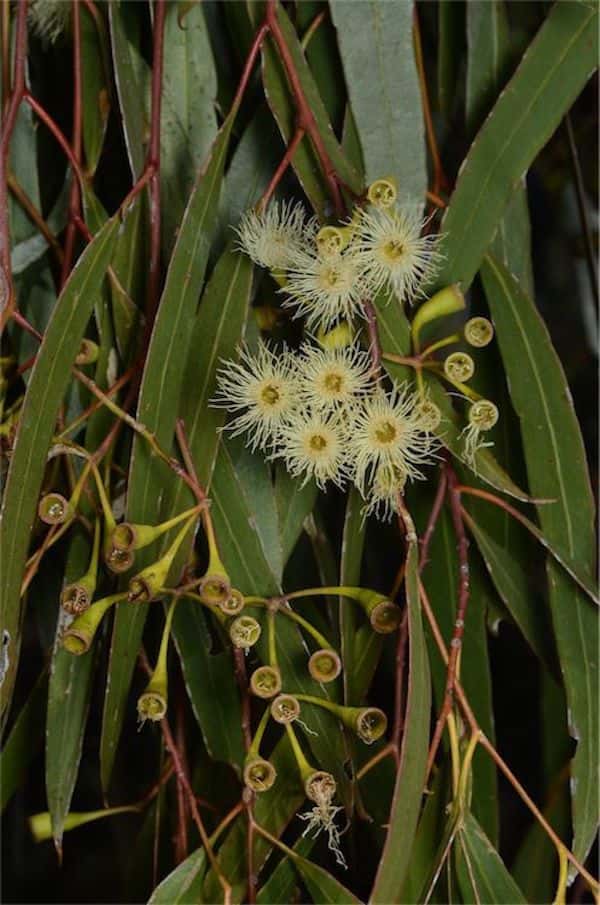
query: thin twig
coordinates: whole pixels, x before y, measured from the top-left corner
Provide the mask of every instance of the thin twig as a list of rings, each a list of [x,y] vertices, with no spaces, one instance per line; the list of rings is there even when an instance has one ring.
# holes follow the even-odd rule
[[[285,153],[261,199],[258,201],[257,210],[261,211],[266,207],[274,192],[292,161],[297,148],[305,134],[304,128],[298,126],[291,141],[286,149]]]

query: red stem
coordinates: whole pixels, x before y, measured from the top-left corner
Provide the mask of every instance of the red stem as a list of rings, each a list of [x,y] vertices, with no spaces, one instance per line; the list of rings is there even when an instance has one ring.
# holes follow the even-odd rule
[[[420,541],[421,549],[420,554],[419,569],[421,573],[428,562],[429,546],[440,514],[447,488],[447,480],[446,471],[442,469],[435,498],[425,531]]]
[[[71,146],[73,157],[81,168],[82,138],[82,107],[81,103],[82,89],[81,56],[81,28],[78,4],[79,0],[72,0],[73,44],[73,132]],[[60,288],[64,286],[73,265],[76,234],[77,230],[75,220],[79,216],[81,205],[81,196],[77,176],[73,174],[71,184],[69,202],[69,219],[65,236],[64,256],[61,269]]]
[[[258,30],[252,42],[232,104],[229,115],[235,115],[240,104],[248,83],[254,63],[269,29],[269,24],[265,21]]]
[[[381,346],[379,338],[376,312],[374,306],[371,301],[365,301],[363,304],[370,342],[369,347],[369,352],[372,363],[372,374],[375,379],[379,378],[381,371]]]
[[[27,48],[27,0],[20,0],[17,10],[13,88],[6,114],[2,123],[2,134],[0,140],[0,334],[11,316],[16,304],[11,269],[10,240],[10,231],[8,215],[8,195],[7,176],[9,149],[19,107],[25,92],[25,67]]]
[[[39,118],[46,126],[53,135],[67,157],[69,162],[76,174],[81,188],[85,187],[85,178],[79,163],[63,133],[53,119],[36,99],[36,98],[27,91],[25,91],[22,98],[27,102]]]
[[[277,0],[267,0],[267,9],[266,20],[273,38],[277,46],[278,52],[285,69],[290,87],[293,95],[298,114],[297,128],[302,129],[309,135],[321,164],[326,180],[329,186],[336,213],[340,218],[343,214],[344,207],[341,196],[335,168],[326,149],[319,131],[314,115],[306,98],[289,48],[277,17]]]
[[[461,649],[470,590],[470,580],[468,556],[469,543],[465,530],[461,509],[457,477],[451,466],[447,462],[448,488],[448,496],[454,531],[456,536],[459,567],[458,601],[448,661],[446,684],[443,704],[436,725],[429,752],[427,774],[429,775],[443,734],[445,723],[452,706],[457,676],[459,657]]]
[[[161,104],[163,69],[164,30],[166,10],[165,0],[155,0],[155,10],[153,40],[153,56],[151,94],[151,113],[150,138],[146,168],[151,171],[149,192],[150,196],[150,254],[148,292],[146,312],[147,320],[147,330],[150,331],[158,305],[160,285],[161,202],[160,195],[160,143],[161,121]]]
[[[279,184],[292,160],[297,148],[305,134],[304,128],[298,127],[295,132],[293,137],[285,152],[285,153],[266,190],[259,202],[257,206],[259,211],[266,207],[276,188]]]

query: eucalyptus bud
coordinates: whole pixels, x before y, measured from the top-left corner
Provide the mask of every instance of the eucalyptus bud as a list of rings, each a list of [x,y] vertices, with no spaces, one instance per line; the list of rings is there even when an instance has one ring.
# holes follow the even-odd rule
[[[90,606],[96,587],[100,534],[100,522],[96,518],[94,532],[94,537],[90,562],[87,572],[77,581],[70,584],[63,589],[61,596],[61,604],[64,610],[75,617],[81,614]]]
[[[81,366],[91,364],[97,361],[99,356],[99,348],[98,344],[87,338],[83,338],[80,345],[80,349],[75,359],[75,364]]]
[[[494,336],[494,329],[492,324],[486,317],[477,316],[468,320],[464,328],[464,336],[466,341],[472,346],[476,348],[482,348],[487,346],[492,340]]]
[[[475,367],[472,357],[466,353],[458,351],[448,355],[444,362],[444,373],[449,380],[464,383],[471,379],[475,371]]]
[[[340,253],[348,242],[347,236],[344,231],[348,228],[340,228],[328,225],[321,228],[318,232],[315,238],[316,243],[319,253],[324,257],[334,256]]]
[[[194,524],[196,516],[194,514],[184,525],[165,554],[161,558],[144,569],[129,581],[129,600],[137,602],[147,602],[158,596],[165,587],[168,579],[168,575],[176,555],[190,527]]]
[[[298,700],[295,696],[288,694],[279,694],[273,701],[271,705],[271,715],[277,723],[284,724],[291,722],[297,719],[300,714],[300,704]]]
[[[392,206],[397,199],[398,192],[396,182],[392,177],[376,179],[368,188],[367,193],[367,198],[374,207],[381,209],[386,209]]]
[[[342,664],[339,656],[333,649],[321,649],[314,652],[311,656],[309,660],[308,666],[310,674],[315,680],[321,683],[326,683],[334,681],[341,674]]]
[[[168,680],[167,663],[168,645],[174,611],[177,600],[173,600],[169,607],[166,618],[156,665],[148,684],[146,688],[138,700],[137,705],[138,714],[141,720],[149,719],[154,722],[163,719],[167,712],[168,692]]]
[[[239,614],[243,609],[245,604],[244,597],[240,591],[232,588],[229,597],[218,606],[222,611],[222,612],[229,616],[233,616]]]
[[[441,317],[464,310],[465,306],[465,300],[459,286],[455,284],[443,289],[421,305],[417,311],[411,325],[414,349],[419,352],[420,346],[420,332],[424,326]]]
[[[125,599],[126,591],[102,599],[94,603],[86,609],[84,613],[76,618],[64,633],[62,637],[62,645],[66,650],[75,655],[81,655],[87,652],[90,648],[97,630],[106,612],[116,603]]]
[[[278,667],[265,665],[260,667],[253,672],[250,681],[250,688],[253,694],[260,698],[267,699],[273,698],[280,693],[282,687],[282,683],[280,671]]]
[[[59,525],[63,523],[74,516],[74,510],[71,504],[62,494],[55,492],[50,492],[41,498],[38,505],[38,515],[43,522],[49,525]]]
[[[127,551],[143,549],[151,544],[172,528],[195,513],[199,512],[199,507],[194,507],[156,526],[123,522],[115,526],[112,532],[110,540],[114,548]]]
[[[373,628],[377,633],[386,634],[394,632],[399,626],[401,619],[401,611],[399,607],[385,596],[377,592],[365,589],[358,589],[359,591],[356,598],[365,611]]]
[[[243,771],[244,784],[258,794],[266,791],[272,787],[276,779],[277,775],[275,767],[268,761],[258,756],[247,759]]]
[[[354,338],[354,333],[351,326],[347,320],[342,320],[336,326],[329,330],[324,330],[321,326],[317,333],[317,340],[319,344],[323,349],[330,350],[342,349],[352,345]]]
[[[229,631],[230,638],[234,646],[241,649],[246,650],[256,644],[260,637],[261,633],[261,626],[255,618],[247,615],[242,615],[235,619],[231,624]]]

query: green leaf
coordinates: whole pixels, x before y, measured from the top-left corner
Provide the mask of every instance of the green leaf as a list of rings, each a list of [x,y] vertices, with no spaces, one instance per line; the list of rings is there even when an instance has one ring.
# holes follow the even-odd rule
[[[411,542],[408,550],[405,580],[408,612],[409,650],[409,671],[404,732],[394,794],[391,805],[388,833],[370,899],[374,903],[388,903],[398,901],[409,868],[411,852],[421,808],[421,802],[425,784],[429,737],[429,728],[431,705],[431,688],[428,657],[423,630],[420,605],[417,543]]]
[[[111,308],[116,344],[122,361],[128,364],[132,358],[142,319],[140,310],[132,299],[144,299],[145,291],[145,269],[141,264],[144,259],[146,211],[144,199],[139,196],[133,206],[129,211],[116,246],[111,266],[119,281],[110,280]]]
[[[353,191],[360,193],[362,187],[358,175],[345,156],[334,134],[312,74],[306,62],[296,34],[284,9],[278,4],[277,16],[308,104],[314,116],[326,150],[339,176]],[[290,141],[296,128],[295,106],[291,97],[286,75],[272,40],[268,39],[263,46],[263,80],[267,99],[286,143]],[[292,163],[303,189],[317,212],[323,217],[328,198],[326,184],[309,138],[305,135],[294,156]],[[251,9],[251,14],[257,19],[258,11]]]
[[[170,448],[184,379],[182,364],[186,360],[191,338],[190,323],[194,315],[208,260],[209,241],[215,222],[224,166],[233,120],[233,115],[223,124],[206,167],[199,176],[187,207],[169,267],[151,338],[143,374],[137,416],[155,436],[162,448]],[[114,626],[101,740],[101,771],[103,788],[108,786],[122,724],[127,694],[141,639],[147,606],[117,608]],[[144,441],[136,437],[133,444],[127,499],[127,518],[133,522],[155,524],[159,521],[160,495],[156,493],[156,486],[172,487],[173,477],[166,465],[152,457]],[[152,546],[140,556],[135,564],[141,568],[151,562]]]
[[[339,905],[343,903],[360,903],[358,899],[344,886],[323,868],[294,853],[293,864],[302,878],[314,902],[327,904],[328,903]]]
[[[93,174],[97,167],[104,141],[110,110],[107,63],[109,55],[108,43],[102,13],[98,11],[99,25],[86,6],[82,6],[77,9],[80,17],[81,40],[83,139],[85,153],[86,173]]]
[[[304,800],[304,793],[301,786],[296,763],[288,739],[284,736],[269,756],[270,761],[277,771],[277,780],[270,790],[257,796],[254,808],[254,814],[256,822],[276,837],[280,836]],[[246,842],[247,820],[243,817],[236,820],[219,851],[219,863],[224,874],[232,885],[232,902],[242,902],[247,883],[247,849]],[[254,869],[259,874],[272,849],[271,843],[256,833],[254,839]],[[211,903],[221,901],[224,896],[213,871],[209,871],[204,888],[204,900]]]
[[[286,905],[293,900],[297,887],[297,875],[292,865],[291,858],[283,857],[266,881],[257,893],[257,904],[262,905]],[[307,857],[314,845],[315,839],[301,835],[293,846],[294,852],[303,857]]]
[[[192,901],[196,903],[202,902],[201,893],[201,886],[207,866],[206,852],[204,848],[199,848],[191,854],[163,879],[155,889],[148,901],[148,905],[187,905]]]
[[[240,769],[244,758],[244,748],[241,727],[242,718],[239,692],[235,682],[231,650],[215,653],[211,652],[211,637],[201,605],[194,601],[182,600],[177,606],[173,623],[173,633],[180,659],[186,688],[208,752],[213,759],[229,763]]]
[[[472,814],[467,814],[460,828],[455,845],[457,875],[464,902],[486,903],[486,905],[515,905],[526,901],[522,893],[506,868],[498,853],[492,845]]]
[[[471,589],[465,624],[465,631],[461,653],[461,678],[468,700],[483,731],[493,742],[495,737],[490,666],[487,644],[487,607],[489,593],[481,560],[471,553],[469,559]],[[423,580],[442,635],[448,644],[452,636],[456,615],[456,605],[459,583],[459,571],[456,553],[456,539],[449,511],[446,506],[441,513],[430,545],[429,562],[423,571]],[[498,833],[498,812],[496,770],[486,753],[481,749],[476,751],[473,762],[473,805],[477,817],[484,825],[489,835],[495,839]],[[434,641],[426,629],[437,710],[442,706],[446,681],[446,667],[440,657]],[[422,492],[413,506],[419,532],[422,536],[432,503],[431,495],[425,500]]]
[[[132,176],[136,179],[142,174],[145,162],[145,145],[149,127],[147,112],[147,100],[150,83],[150,70],[140,51],[141,37],[140,6],[120,0],[116,0],[108,6],[115,78],[124,135]]]
[[[317,497],[317,488],[313,480],[301,487],[301,481],[292,477],[282,465],[278,465],[276,469],[275,491],[277,508],[279,519],[279,529],[283,563],[286,564],[301,534],[304,521],[313,510]]]
[[[490,576],[499,595],[525,638],[535,653],[543,663],[552,669],[552,656],[553,646],[551,621],[547,610],[541,606],[530,585],[529,577],[522,563],[514,556],[512,548],[505,548],[483,529],[481,525],[467,513],[465,517],[469,529],[476,541]]]
[[[400,305],[392,299],[388,304],[378,298],[377,305],[378,329],[382,352],[402,356],[410,355],[410,326]],[[443,417],[439,432],[439,438],[455,457],[465,463],[464,443],[461,435],[462,427],[458,414],[454,409],[450,398],[436,378],[424,373],[425,384],[429,390],[431,399],[441,410]],[[478,476],[494,487],[521,500],[528,500],[528,494],[519,488],[499,464],[488,449],[481,449],[477,451],[475,460]],[[384,360],[383,365],[392,379],[400,383],[412,377],[412,369]]]
[[[544,324],[534,304],[502,266],[488,255],[482,271],[484,286],[494,321],[515,410],[519,416],[531,490],[536,497],[557,500],[553,505],[538,505],[538,515],[543,532],[550,543],[566,547],[570,556],[584,573],[593,574],[595,548],[593,528],[594,506],[582,440],[565,376]],[[598,760],[598,708],[597,704],[598,636],[597,612],[556,563],[548,560],[549,595],[555,634],[569,708],[570,731],[578,743],[572,765],[574,852],[579,859],[584,860],[595,835],[598,811],[598,788],[593,774]]]
[[[112,254],[119,227],[119,218],[113,218],[101,230],[83,253],[57,302],[39,350],[27,389],[7,479],[0,518],[0,549],[1,599],[0,624],[10,633],[9,652],[9,666],[1,688],[2,712],[4,716],[10,702],[19,654],[21,613],[20,590],[27,552],[46,463],[46,455],[50,445],[59,408],[71,377],[70,368],[74,361]]]
[[[202,4],[196,2],[186,14],[184,21],[180,25],[178,4],[170,2],[167,6],[165,23],[161,125],[161,194],[163,218],[162,236],[165,253],[170,251],[198,170],[208,153],[217,131],[217,124],[214,106],[217,90],[217,79]]]
[[[48,679],[45,668],[35,684],[20,711],[0,754],[0,811],[2,812],[23,781],[31,762],[37,754],[43,738]]]
[[[470,135],[475,134],[500,92],[519,58],[515,40],[510,36],[506,6],[503,0],[471,0],[466,6],[467,36],[468,47],[466,89],[466,111],[467,127]],[[506,208],[491,246],[492,251],[520,281],[526,292],[533,293],[533,285],[529,215],[525,181],[516,188]]]
[[[462,166],[458,181],[442,223],[442,232],[446,234],[444,249],[446,260],[438,281],[441,286],[460,281],[464,290],[470,285],[497,227],[513,189],[552,134],[594,70],[596,63],[597,8],[581,3],[572,3],[559,0],[553,7],[516,71],[476,138]]]
[[[448,120],[451,117],[458,92],[458,84],[463,53],[464,9],[463,4],[442,2],[438,6],[438,48],[437,71],[437,91],[440,110]]]
[[[413,11],[412,4],[397,0],[382,3],[371,0],[352,2],[345,0],[332,0],[330,6],[345,74],[350,104],[359,135],[367,183],[387,175],[397,179],[400,195],[420,200],[424,197],[427,184],[424,127],[421,104],[421,93],[415,64],[412,34]]]

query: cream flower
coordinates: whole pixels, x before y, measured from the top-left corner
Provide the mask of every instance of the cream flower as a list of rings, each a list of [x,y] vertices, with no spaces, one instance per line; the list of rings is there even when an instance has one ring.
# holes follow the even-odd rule
[[[244,214],[236,231],[239,237],[239,248],[243,251],[256,263],[263,267],[276,271],[284,271],[295,264],[303,249],[310,245],[317,228],[315,218],[307,219],[303,204],[287,202],[281,203],[273,202],[261,213],[251,210]]]
[[[280,291],[287,295],[284,306],[296,308],[296,317],[306,315],[308,328],[320,327],[327,329],[340,319],[352,317],[362,311],[362,300],[367,291],[357,261],[353,255],[345,253],[323,255],[305,253],[299,256],[287,275],[287,282]]]
[[[371,376],[371,367],[369,355],[353,344],[342,348],[325,349],[307,345],[302,348],[298,366],[300,400],[316,411],[339,409],[355,405],[358,400],[374,388]]]
[[[499,413],[497,406],[491,401],[486,399],[480,399],[470,405],[468,416],[468,425],[463,429],[464,441],[464,451],[465,459],[472,469],[476,471],[476,453],[481,449],[493,446],[493,442],[482,442],[481,433],[489,431],[498,423]]]
[[[31,27],[42,40],[49,43],[55,43],[63,33],[70,28],[72,4],[63,0],[30,0],[28,11],[28,17]]]
[[[281,426],[278,435],[278,448],[273,457],[283,458],[288,472],[294,476],[304,475],[304,484],[313,478],[322,490],[326,482],[331,481],[341,487],[347,475],[345,431],[341,422],[335,415],[304,410],[298,411]]]
[[[240,363],[229,361],[217,373],[218,389],[212,404],[237,414],[226,426],[233,436],[248,432],[248,445],[254,450],[258,447],[265,449],[272,445],[276,434],[285,419],[292,415],[297,399],[297,380],[294,358],[287,352],[277,355],[262,343],[254,355],[245,349],[240,353]]]
[[[419,404],[419,398],[406,385],[395,388],[388,397],[382,391],[370,397],[356,413],[349,440],[349,453],[354,465],[353,474],[354,480],[363,497],[367,497],[366,484],[380,474],[380,481],[384,479],[386,472],[393,474],[398,482],[402,483],[408,479],[418,479],[423,477],[421,467],[432,462],[439,442],[427,430],[428,422],[423,417]]]
[[[386,287],[395,292],[401,301],[411,301],[420,294],[420,287],[434,272],[440,257],[437,247],[440,238],[432,235],[422,236],[422,231],[427,221],[423,220],[418,206],[407,204],[393,210],[357,210],[353,219],[354,234],[350,249],[372,293]]]
[[[386,465],[382,465],[376,470],[368,492],[368,505],[364,511],[365,515],[375,514],[380,521],[389,521],[394,513],[398,513],[398,495],[403,493],[407,477],[406,473]]]

